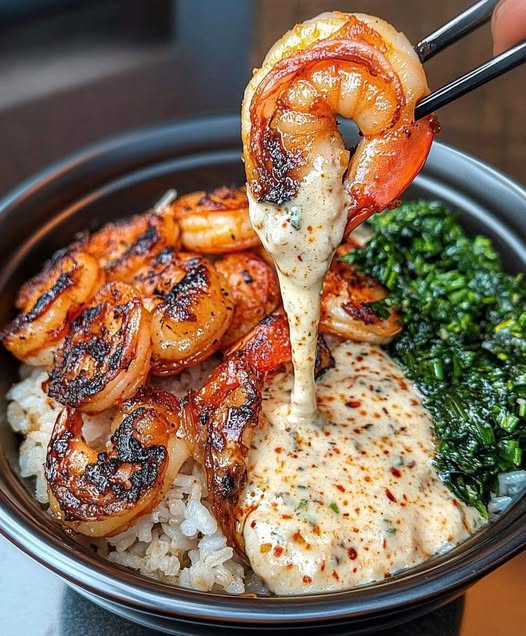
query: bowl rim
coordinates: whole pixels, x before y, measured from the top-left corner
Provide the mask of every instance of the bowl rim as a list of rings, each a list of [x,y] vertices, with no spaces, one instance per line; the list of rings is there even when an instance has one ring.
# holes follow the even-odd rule
[[[362,617],[372,612],[392,611],[409,605],[422,603],[440,592],[460,590],[477,578],[497,567],[520,551],[526,545],[526,501],[517,502],[504,516],[481,533],[476,542],[469,540],[464,543],[459,554],[451,553],[433,559],[433,564],[411,569],[399,578],[373,584],[376,592],[371,596],[369,585],[342,592],[288,597],[252,598],[187,590],[147,579],[109,562],[91,558],[86,553],[72,553],[59,537],[36,531],[28,515],[22,513],[4,491],[0,489],[0,533],[28,555],[76,587],[120,605],[165,616],[222,622],[238,621],[267,624],[314,621],[327,621],[353,617]],[[13,211],[65,175],[73,175],[109,155],[117,157],[144,149],[142,167],[147,166],[152,147],[164,143],[167,149],[174,137],[191,142],[203,138],[203,129],[208,147],[228,140],[231,149],[239,131],[239,116],[228,116],[194,118],[136,130],[102,140],[68,156],[26,180],[0,200],[0,217]],[[459,162],[475,176],[483,173],[497,186],[506,190],[526,207],[526,190],[496,169],[473,157],[439,142],[434,142],[431,154],[431,162],[423,173],[433,174],[436,166],[447,160]],[[439,573],[438,581],[430,572]]]

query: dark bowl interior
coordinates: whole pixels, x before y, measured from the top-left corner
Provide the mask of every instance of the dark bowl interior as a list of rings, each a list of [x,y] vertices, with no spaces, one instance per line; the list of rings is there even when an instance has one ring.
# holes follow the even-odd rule
[[[17,461],[18,438],[9,430],[5,416],[5,392],[16,377],[17,363],[2,350],[0,380],[0,531],[28,554],[58,574],[95,602],[141,623],[176,633],[197,633],[210,634],[250,624],[252,629],[305,630],[320,628],[320,633],[357,633],[388,626],[423,613],[458,596],[469,585],[516,554],[526,543],[526,500],[525,496],[498,520],[449,553],[385,581],[346,592],[288,598],[243,598],[181,590],[157,583],[101,559],[88,548],[82,547],[54,524],[31,496],[31,484],[20,479]],[[20,187],[0,204],[0,324],[5,324],[11,318],[14,293],[21,282],[38,270],[44,259],[69,242],[80,230],[96,228],[108,221],[148,209],[168,188],[176,188],[180,194],[203,188],[245,182],[240,156],[239,121],[237,116],[191,121],[138,132],[100,144],[46,171]],[[499,173],[451,148],[435,144],[425,169],[409,189],[404,198],[440,199],[462,211],[462,222],[470,233],[484,233],[492,238],[510,272],[526,271],[526,193]],[[352,128],[343,126],[344,133],[352,134]]]

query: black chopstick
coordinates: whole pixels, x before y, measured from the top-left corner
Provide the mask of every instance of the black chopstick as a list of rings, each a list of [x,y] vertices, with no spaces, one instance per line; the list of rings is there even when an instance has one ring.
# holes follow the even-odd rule
[[[471,32],[489,20],[496,5],[499,0],[481,0],[459,15],[419,42],[415,47],[415,49],[422,63],[428,60],[442,50]]]
[[[415,109],[415,119],[419,119],[427,115],[493,79],[509,71],[526,61],[526,40],[520,44],[499,55],[432,93],[418,102]]]

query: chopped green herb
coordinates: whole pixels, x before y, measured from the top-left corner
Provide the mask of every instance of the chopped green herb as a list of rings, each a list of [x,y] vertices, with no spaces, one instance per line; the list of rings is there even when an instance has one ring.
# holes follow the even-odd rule
[[[302,223],[302,211],[300,206],[293,206],[290,210],[290,223],[292,227],[296,230],[300,230]]]
[[[303,499],[302,501],[301,499],[297,506],[298,510],[299,509],[307,507],[308,503],[308,500]]]
[[[522,275],[510,275],[503,271],[499,256],[486,237],[467,237],[456,217],[438,202],[417,201],[402,204],[399,208],[374,216],[370,222],[375,233],[363,249],[355,249],[346,258],[362,270],[378,279],[392,291],[387,299],[373,303],[378,314],[397,306],[401,311],[404,330],[386,348],[418,387],[433,418],[437,444],[435,465],[441,478],[461,500],[487,514],[486,507],[498,473],[517,469],[523,465],[526,452],[526,286]]]
[[[340,513],[338,505],[334,502],[332,502],[329,506],[330,509],[334,512],[338,514]]]

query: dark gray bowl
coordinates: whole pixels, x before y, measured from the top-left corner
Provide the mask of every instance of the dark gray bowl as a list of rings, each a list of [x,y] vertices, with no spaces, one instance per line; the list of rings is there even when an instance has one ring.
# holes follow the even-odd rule
[[[17,440],[5,421],[5,392],[16,377],[16,363],[6,354],[1,352],[0,395],[0,532],[26,553],[56,573],[84,595],[108,609],[143,624],[177,634],[215,634],[248,627],[256,631],[317,631],[324,634],[363,633],[413,618],[456,598],[471,584],[518,553],[526,545],[526,500],[525,496],[499,519],[451,552],[383,582],[340,593],[286,598],[245,598],[195,592],[162,585],[103,560],[62,532],[32,498],[29,485],[19,478],[17,463]],[[244,181],[237,116],[190,121],[139,132],[99,144],[47,170],[12,193],[0,205],[0,291],[2,295],[0,323],[5,324],[10,317],[15,288],[25,279],[37,271],[43,260],[82,229],[97,227],[108,220],[142,211],[152,205],[166,189],[175,187],[181,194],[197,189]],[[435,143],[427,165],[405,196],[439,199],[463,211],[463,221],[470,232],[486,233],[493,239],[510,271],[526,271],[526,192],[495,170],[450,148]]]

